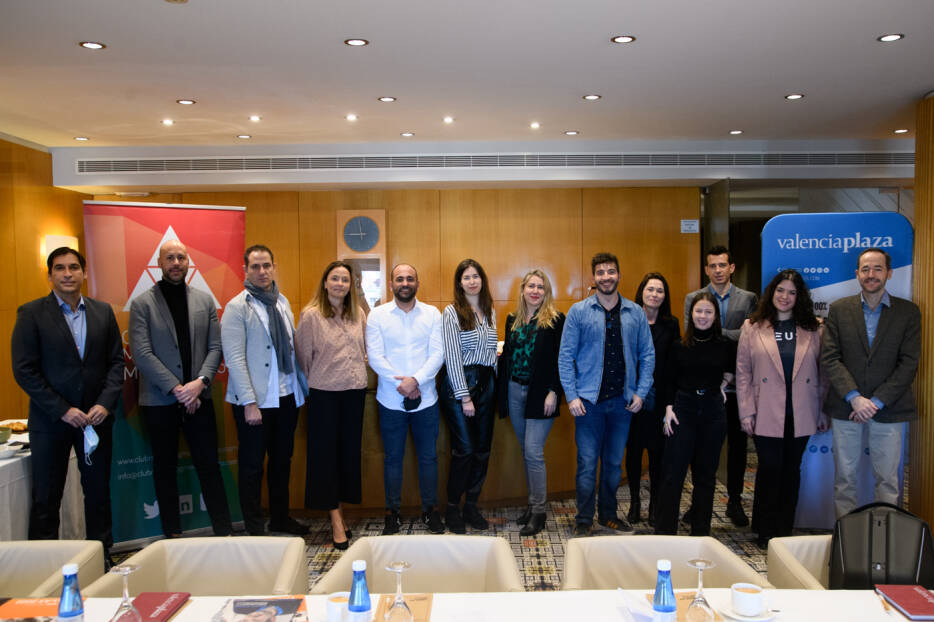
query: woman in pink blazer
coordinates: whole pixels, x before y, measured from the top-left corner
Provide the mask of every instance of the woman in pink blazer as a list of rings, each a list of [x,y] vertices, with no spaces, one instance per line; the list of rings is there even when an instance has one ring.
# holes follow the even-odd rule
[[[757,517],[758,545],[765,549],[770,537],[791,535],[799,490],[801,459],[810,435],[827,429],[827,420],[821,411],[821,385],[819,371],[820,343],[820,325],[814,314],[810,294],[800,274],[794,270],[784,270],[775,276],[766,288],[757,309],[743,325],[738,345],[736,369],[736,382],[740,421],[745,432],[754,438],[758,459],[755,506]]]

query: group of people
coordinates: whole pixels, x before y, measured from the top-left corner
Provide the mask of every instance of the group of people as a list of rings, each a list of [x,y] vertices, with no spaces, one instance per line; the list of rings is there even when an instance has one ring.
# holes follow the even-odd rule
[[[681,494],[689,466],[693,476],[692,506],[684,518],[692,535],[709,535],[716,470],[724,438],[728,444],[727,516],[738,526],[749,524],[741,501],[748,435],[753,437],[758,457],[753,523],[761,544],[792,532],[799,485],[801,457],[809,436],[834,420],[835,506],[838,517],[857,505],[856,470],[866,436],[870,439],[877,500],[897,502],[902,422],[917,417],[911,387],[920,354],[920,315],[914,303],[888,295],[884,285],[893,272],[886,251],[866,248],[857,259],[860,294],[834,302],[824,325],[815,316],[807,287],[797,270],[783,270],[770,281],[761,299],[731,283],[735,265],[726,247],[712,247],[704,257],[709,285],[686,296],[683,338],[672,312],[668,281],[657,271],[644,275],[632,301],[619,294],[620,266],[614,254],[598,253],[591,262],[595,292],[563,313],[556,308],[551,282],[541,269],[522,277],[516,310],[507,315],[501,354],[489,280],[479,262],[465,258],[454,271],[453,302],[442,311],[417,299],[419,273],[409,264],[396,265],[389,276],[393,299],[369,311],[358,293],[353,265],[339,260],[328,265],[296,326],[288,300],[278,290],[273,250],[257,244],[244,251],[244,289],[226,304],[220,322],[211,296],[185,284],[189,263],[187,248],[175,239],[159,248],[162,279],[131,303],[129,341],[139,376],[139,407],[152,444],[154,482],[164,536],[180,537],[177,473],[179,433],[185,435],[215,535],[231,534],[230,513],[218,462],[217,433],[210,387],[223,357],[229,374],[225,400],[231,404],[239,441],[239,498],[247,532],[266,534],[260,490],[268,456],[269,530],[301,535],[308,529],[289,515],[289,478],[299,409],[307,400],[308,438],[305,507],[329,511],[334,548],[346,549],[352,534],[343,517],[343,505],[361,502],[361,443],[368,364],[378,376],[377,402],[384,453],[385,535],[400,532],[404,451],[409,430],[414,440],[423,523],[431,533],[489,527],[477,503],[487,475],[496,410],[512,424],[524,459],[529,507],[516,519],[524,536],[536,535],[545,526],[547,486],[544,448],[563,396],[574,419],[577,455],[575,536],[589,535],[594,523],[625,534],[642,518],[639,491],[643,450],[649,454],[649,521],[660,534],[677,533]],[[81,296],[87,266],[80,252],[63,246],[48,255],[49,295],[21,306],[11,340],[15,380],[30,396],[29,422],[34,468],[29,538],[55,538],[70,448],[76,451],[84,490],[88,537],[112,545],[109,485],[113,414],[123,383],[124,358],[120,332],[110,305]],[[444,507],[439,506],[436,446],[442,414],[450,432],[450,466]],[[632,501],[626,519],[618,515],[616,495],[624,453]]]

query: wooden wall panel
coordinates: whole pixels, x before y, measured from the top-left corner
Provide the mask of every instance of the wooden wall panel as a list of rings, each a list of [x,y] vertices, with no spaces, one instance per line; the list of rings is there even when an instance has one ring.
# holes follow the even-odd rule
[[[631,300],[635,295],[635,290],[644,274],[650,271],[660,271],[670,283],[672,312],[680,322],[683,312],[683,302],[687,293],[700,287],[699,266],[700,234],[680,234],[680,219],[699,219],[700,194],[697,188],[685,188],[604,188],[583,190],[583,248],[581,257],[586,286],[592,285],[590,259],[596,252],[607,251],[617,255],[620,261],[620,292]]]
[[[182,193],[154,193],[143,197],[118,196],[113,194],[99,195],[94,195],[92,199],[100,201],[121,202],[136,202],[159,203],[183,203]]]

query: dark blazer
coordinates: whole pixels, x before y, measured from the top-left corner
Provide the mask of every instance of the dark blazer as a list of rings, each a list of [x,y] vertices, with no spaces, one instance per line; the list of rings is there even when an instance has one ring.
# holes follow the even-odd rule
[[[732,284],[726,315],[722,320],[722,334],[733,341],[738,342],[743,323],[750,314],[755,310],[757,303],[757,296],[752,292],[740,288]],[[691,302],[696,295],[704,291],[709,291],[709,285],[686,295],[684,306],[684,327],[688,325]]]
[[[666,393],[665,382],[668,357],[674,343],[680,340],[680,331],[678,321],[673,317],[657,318],[653,333],[653,344],[655,348],[655,364],[653,375],[656,400],[655,405],[655,410],[664,413],[664,397]]]
[[[175,326],[168,304],[158,283],[131,302],[129,335],[134,361],[140,372],[139,391],[139,404],[145,406],[171,405],[177,402],[172,390],[179,384],[184,384],[183,369]],[[191,370],[193,377],[206,376],[210,382],[213,378],[221,361],[222,353],[220,329],[215,306],[212,297],[199,290],[186,286],[189,330],[191,349]],[[210,387],[205,387],[201,395],[202,402],[211,397]]]
[[[535,332],[535,342],[533,348],[529,388],[524,416],[528,419],[541,419],[557,417],[559,413],[557,406],[551,417],[544,417],[544,403],[549,391],[555,391],[559,400],[562,393],[557,361],[565,316],[560,311],[552,327],[545,329],[537,328]],[[505,325],[505,342],[503,352],[499,360],[498,386],[500,417],[508,417],[508,385],[511,378],[511,368],[513,347],[509,335],[516,316],[511,312],[507,317]]]
[[[830,387],[824,402],[824,412],[836,419],[846,419],[853,410],[843,397],[854,389],[867,398],[877,397],[885,406],[873,417],[876,421],[887,423],[916,420],[917,412],[912,384],[916,374],[921,352],[921,321],[919,308],[913,302],[890,295],[891,307],[883,306],[872,348],[869,347],[860,295],[843,298],[832,303],[822,336],[821,364]]]
[[[34,430],[51,430],[70,407],[74,406],[86,412],[96,403],[104,407],[111,413],[101,425],[112,425],[114,412],[122,389],[125,365],[121,335],[112,309],[109,304],[84,297],[87,324],[84,359],[80,358],[72,335],[54,294],[31,301],[19,307],[11,341],[13,375],[17,382],[30,397],[29,416],[29,427]]]

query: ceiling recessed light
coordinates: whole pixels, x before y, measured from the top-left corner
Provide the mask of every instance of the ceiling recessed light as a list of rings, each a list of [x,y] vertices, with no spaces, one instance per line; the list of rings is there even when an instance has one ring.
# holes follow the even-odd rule
[[[533,129],[539,129],[541,126],[539,122],[535,121],[534,121],[530,123],[530,128]]]
[[[170,126],[174,124],[174,121],[171,119],[166,118],[168,119],[162,119],[162,124],[166,126]]]
[[[601,95],[595,94],[590,94],[583,96],[583,99],[589,101],[595,101],[601,99]]]
[[[108,47],[104,44],[99,42],[87,41],[83,41],[78,44],[84,48],[94,50],[99,50]]]
[[[347,120],[352,122],[357,120],[358,119],[357,115],[353,113],[350,113],[345,116],[346,121]]]
[[[388,103],[395,102],[397,98],[392,96],[382,96],[377,99],[381,102]]]
[[[251,135],[245,134],[244,134],[237,135],[237,138],[240,139],[251,139],[252,137]]]
[[[735,130],[730,130],[730,135],[739,135],[743,134],[743,130],[737,130],[739,129]]]
[[[357,38],[352,38],[343,41],[346,45],[358,47],[361,46],[365,46],[369,44],[368,40]]]
[[[575,136],[579,135],[579,131],[575,130],[568,130],[564,132],[565,135],[570,136]]]
[[[799,100],[804,98],[804,94],[798,93],[793,93],[785,96],[785,99],[790,101]]]
[[[905,134],[909,132],[909,130],[904,128],[900,128],[902,129],[897,129],[892,132],[895,134]]]
[[[191,99],[179,99],[175,102],[182,105],[193,105],[197,102],[196,101]]]
[[[611,42],[616,43],[630,43],[635,41],[637,37],[630,35],[619,35],[611,38]]]
[[[400,135],[407,138],[409,137],[413,137],[414,136],[414,132],[406,131],[408,132],[402,132]]]
[[[248,119],[252,122],[257,122],[261,121],[262,117],[259,115],[250,115]]]
[[[906,36],[900,33],[892,33],[890,34],[886,34],[881,36],[877,38],[878,41],[883,42],[892,42],[897,41],[902,39]]]
[[[446,116],[443,118],[443,122],[446,124],[451,124],[454,122],[454,118],[450,116]]]
[[[81,136],[78,136],[74,137],[74,140],[79,141],[87,141],[90,139],[87,137]]]

